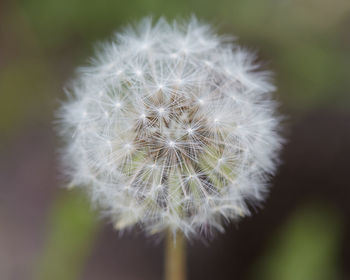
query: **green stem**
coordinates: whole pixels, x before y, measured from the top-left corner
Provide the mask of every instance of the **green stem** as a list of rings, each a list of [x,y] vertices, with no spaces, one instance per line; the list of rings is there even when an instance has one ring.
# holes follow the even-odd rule
[[[186,242],[184,237],[181,232],[177,232],[174,239],[173,233],[169,230],[167,234],[165,248],[165,280],[186,280]]]

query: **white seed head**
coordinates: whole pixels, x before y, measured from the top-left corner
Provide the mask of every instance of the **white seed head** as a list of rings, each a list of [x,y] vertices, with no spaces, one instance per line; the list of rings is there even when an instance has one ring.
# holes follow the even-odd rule
[[[215,228],[223,231],[223,221],[237,219],[250,213],[247,204],[262,200],[266,191],[267,178],[274,172],[281,143],[278,131],[279,119],[275,114],[276,104],[270,97],[275,88],[270,82],[269,73],[260,70],[253,54],[224,38],[213,33],[210,27],[193,18],[182,25],[176,22],[170,24],[161,18],[155,25],[150,19],[144,19],[134,28],[130,27],[119,33],[97,53],[97,57],[89,67],[81,68],[78,78],[69,90],[69,98],[59,110],[60,131],[66,143],[63,153],[63,160],[72,185],[82,187],[88,191],[94,203],[104,210],[119,229],[139,224],[151,234],[167,229],[183,231],[187,236]]]

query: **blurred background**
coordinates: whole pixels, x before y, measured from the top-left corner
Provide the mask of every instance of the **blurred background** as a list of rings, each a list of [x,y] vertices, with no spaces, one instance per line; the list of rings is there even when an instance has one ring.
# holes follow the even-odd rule
[[[163,271],[163,255],[162,240],[146,239],[139,230],[121,235],[114,231],[110,224],[100,221],[82,194],[63,189],[58,174],[55,147],[60,143],[52,129],[53,113],[64,96],[62,88],[77,66],[85,63],[93,53],[94,42],[106,39],[121,26],[146,15],[165,16],[169,19],[188,16],[193,13],[217,26],[220,33],[236,35],[240,44],[259,49],[259,56],[274,71],[278,90],[275,97],[282,103],[281,112],[286,115],[285,129],[288,140],[282,154],[283,163],[272,183],[271,194],[264,204],[264,208],[237,224],[228,225],[226,234],[219,234],[206,244],[194,240],[188,246],[188,279],[305,280],[350,279],[350,162],[350,0],[180,0],[174,1],[150,0],[121,1],[103,0],[96,1],[72,0],[0,0],[0,280],[7,280],[104,280],[161,279]]]

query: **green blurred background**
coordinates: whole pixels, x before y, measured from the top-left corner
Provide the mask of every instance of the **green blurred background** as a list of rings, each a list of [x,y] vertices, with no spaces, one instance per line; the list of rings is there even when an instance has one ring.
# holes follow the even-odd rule
[[[1,0],[0,6],[0,276],[1,280],[146,279],[162,279],[162,240],[146,239],[139,230],[121,235],[114,231],[110,224],[99,221],[82,194],[61,188],[55,149],[59,143],[52,129],[53,113],[63,95],[62,88],[77,66],[83,64],[93,52],[94,42],[106,39],[122,25],[148,15],[184,18],[194,14],[218,27],[219,32],[237,36],[239,43],[259,50],[259,56],[274,71],[278,90],[276,97],[282,103],[281,110],[288,117],[285,123],[285,134],[289,140],[282,154],[283,163],[272,185],[272,191],[263,209],[236,225],[228,225],[226,233],[217,236],[206,245],[196,241],[190,243],[188,249],[189,279],[306,280],[350,279],[350,186],[349,181],[350,135],[350,0],[180,0],[176,1],[146,0],[129,1],[37,0]]]

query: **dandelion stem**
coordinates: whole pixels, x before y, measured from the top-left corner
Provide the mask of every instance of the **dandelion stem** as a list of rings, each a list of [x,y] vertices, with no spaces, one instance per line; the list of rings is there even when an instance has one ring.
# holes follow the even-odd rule
[[[169,230],[167,234],[165,248],[165,280],[186,280],[186,242],[182,232],[177,231],[175,239],[173,233]]]

